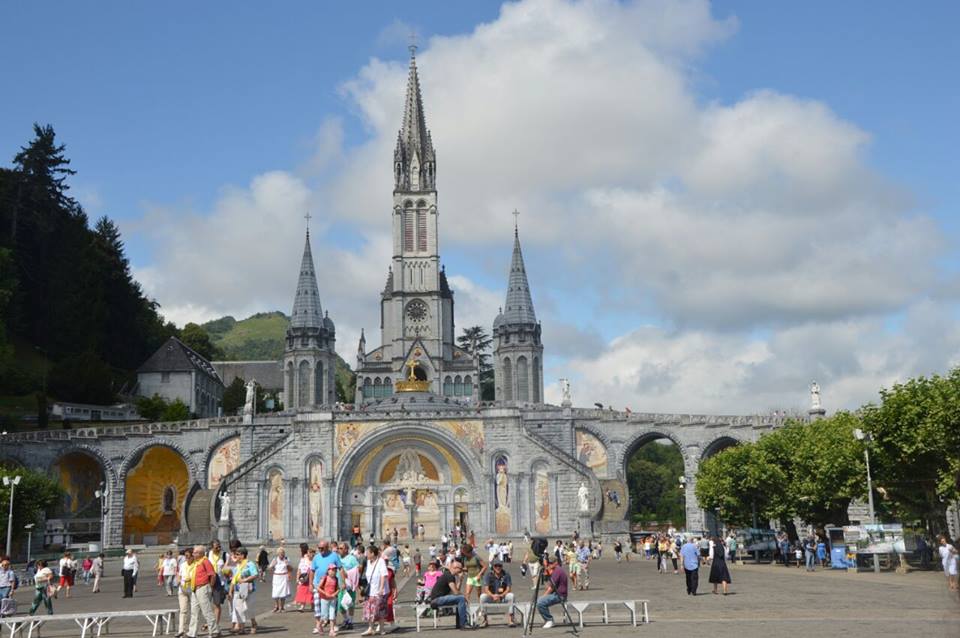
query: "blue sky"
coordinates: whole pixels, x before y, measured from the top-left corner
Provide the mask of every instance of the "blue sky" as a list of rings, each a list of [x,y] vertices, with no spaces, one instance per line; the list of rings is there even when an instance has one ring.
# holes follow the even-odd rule
[[[385,109],[399,110],[408,31],[418,31],[427,115],[438,151],[443,250],[448,272],[463,276],[462,317],[490,324],[506,277],[512,205],[522,207],[521,227],[534,296],[549,338],[547,383],[575,368],[612,376],[610,384],[579,378],[585,394],[638,409],[673,409],[719,369],[702,362],[736,360],[737,367],[719,372],[730,380],[692,400],[690,409],[751,411],[802,405],[807,378],[818,376],[828,404],[854,406],[903,375],[940,371],[957,360],[951,346],[929,356],[910,327],[955,318],[956,206],[960,190],[954,175],[960,104],[954,69],[960,48],[954,32],[960,13],[957,3],[924,3],[922,10],[894,3],[649,2],[616,4],[535,0],[501,9],[499,2],[287,3],[281,8],[263,3],[5,3],[0,9],[0,38],[13,62],[0,68],[7,94],[0,104],[0,151],[12,158],[36,121],[54,125],[78,173],[71,183],[93,218],[106,213],[120,222],[132,261],[147,288],[177,321],[287,307],[298,253],[302,220],[282,212],[265,227],[278,247],[252,251],[264,260],[249,269],[224,261],[246,250],[218,236],[216,223],[256,225],[252,218],[301,200],[317,217],[319,271],[325,256],[351,266],[350,290],[321,291],[341,330],[340,353],[351,353],[360,327],[375,329],[376,284],[385,274],[382,244],[390,188],[366,197],[356,184],[389,178],[389,138],[400,120],[380,121]],[[617,148],[593,170],[560,181],[538,165],[551,163],[549,140],[534,136],[528,147],[548,149],[539,156],[470,148],[470,141],[496,137],[496,131],[469,131],[487,115],[453,115],[457,97],[484,85],[508,87],[487,110],[517,118],[510,143],[524,149],[525,103],[584,82],[591,67],[617,73],[621,64],[636,93],[600,84],[585,113],[570,106],[570,120],[601,141],[604,121],[635,124],[616,104],[637,97],[636,137],[643,144],[661,131],[689,129],[663,113],[685,110],[717,144],[699,157],[696,140],[651,142],[645,157]],[[611,249],[607,231],[617,218],[604,218],[596,235],[577,236],[577,216],[599,202],[648,228],[664,220],[667,242],[710,230],[712,208],[757,230],[735,249],[778,275],[776,281],[753,281],[753,268],[706,247],[660,254],[650,232],[637,235],[643,256]],[[831,251],[868,247],[836,267],[848,278],[816,299],[764,303],[764,291],[803,286],[813,271],[795,260],[774,264],[751,248],[801,227],[797,214],[832,238]],[[839,158],[836,181],[815,197],[799,197],[832,177],[781,170],[774,175],[745,176],[766,161],[752,161],[735,184],[711,172],[718,154]],[[798,371],[791,340],[804,331],[835,336],[850,349],[843,360],[812,360]],[[191,255],[211,253],[193,268],[230,270],[252,283],[253,293],[223,276],[190,283],[174,269],[184,227],[192,230]],[[530,173],[473,202],[472,159],[490,151],[501,173]],[[531,47],[542,35],[549,44],[597,37],[598,45],[539,60]],[[566,80],[567,88],[511,81],[510,72],[528,63]],[[743,150],[727,147],[751,136],[734,127],[766,118],[778,132]],[[866,280],[899,278],[907,263],[932,261],[868,295]],[[556,146],[574,164],[609,150]],[[811,126],[810,149],[797,149],[790,126]],[[578,31],[559,18],[574,15],[593,29]],[[478,233],[470,219],[494,214]],[[260,198],[254,181],[272,174]],[[719,272],[730,278],[696,289]],[[890,349],[879,365],[867,354]],[[870,206],[881,208],[870,228]],[[702,274],[691,263],[710,265]]]

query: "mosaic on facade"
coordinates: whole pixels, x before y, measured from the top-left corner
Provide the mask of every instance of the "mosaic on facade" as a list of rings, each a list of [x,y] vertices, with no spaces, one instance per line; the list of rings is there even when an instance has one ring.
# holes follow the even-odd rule
[[[322,509],[323,505],[322,498],[322,473],[323,467],[322,462],[318,459],[314,459],[309,462],[307,474],[308,474],[308,524],[310,532],[314,538],[319,538],[322,534],[323,529],[322,524],[323,520]]]
[[[97,460],[87,454],[80,452],[74,452],[61,457],[52,467],[53,473],[63,489],[62,513],[73,515],[86,509],[96,498],[95,493],[103,479],[103,473]]]
[[[208,470],[208,489],[216,489],[219,485],[223,477],[230,473],[238,467],[240,463],[240,437],[238,436],[229,439],[218,446],[211,457]]]
[[[512,521],[510,499],[509,470],[507,458],[501,454],[495,461],[495,472],[494,476],[495,490],[495,529],[498,534],[505,534],[509,532],[512,526]]]
[[[275,540],[285,538],[284,521],[284,511],[285,491],[282,471],[278,469],[274,469],[269,472],[267,479],[268,495],[267,502],[268,514],[267,518],[268,538]]]
[[[437,425],[453,433],[456,438],[465,442],[479,455],[483,454],[484,444],[484,433],[483,422],[479,420],[470,420],[468,421],[442,421],[437,423]]]
[[[124,537],[127,542],[144,543],[150,541],[154,544],[170,543],[179,530],[183,512],[184,501],[189,487],[189,473],[183,458],[175,451],[166,447],[159,446],[149,448],[143,452],[139,461],[128,473],[126,479],[124,514]]]
[[[534,500],[535,518],[534,527],[536,532],[540,534],[544,534],[548,533],[551,527],[551,493],[548,473],[545,468],[540,468],[535,472]]]
[[[576,454],[579,461],[591,468],[595,475],[599,479],[605,479],[608,475],[608,458],[606,448],[600,440],[594,435],[583,430],[576,430]]]

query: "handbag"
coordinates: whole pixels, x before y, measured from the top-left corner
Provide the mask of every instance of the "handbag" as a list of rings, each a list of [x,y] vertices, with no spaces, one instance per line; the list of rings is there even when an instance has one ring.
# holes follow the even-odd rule
[[[310,584],[310,577],[309,572],[300,572],[298,575],[298,583],[305,586]]]

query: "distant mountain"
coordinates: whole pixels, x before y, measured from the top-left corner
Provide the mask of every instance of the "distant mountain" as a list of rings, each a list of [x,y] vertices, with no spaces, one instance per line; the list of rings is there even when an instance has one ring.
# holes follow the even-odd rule
[[[285,335],[290,319],[280,311],[258,313],[239,321],[230,315],[204,323],[201,327],[209,334],[211,343],[224,352],[224,359],[230,361],[271,360],[281,360],[284,351]],[[355,376],[348,364],[338,354],[336,374],[338,393],[342,400],[352,401]]]

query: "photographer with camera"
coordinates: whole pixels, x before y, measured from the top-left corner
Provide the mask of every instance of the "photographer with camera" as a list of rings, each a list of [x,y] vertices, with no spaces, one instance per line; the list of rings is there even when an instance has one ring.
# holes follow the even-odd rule
[[[566,602],[568,591],[567,574],[555,556],[548,556],[545,568],[545,574],[547,578],[547,588],[545,593],[538,601],[536,607],[541,616],[545,620],[544,629],[548,629],[554,627],[554,619],[548,608],[554,605]]]

